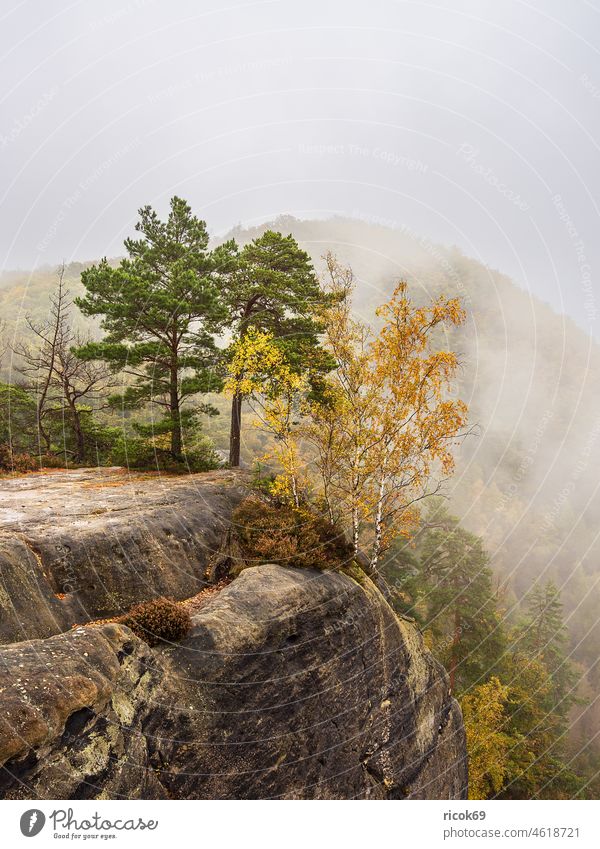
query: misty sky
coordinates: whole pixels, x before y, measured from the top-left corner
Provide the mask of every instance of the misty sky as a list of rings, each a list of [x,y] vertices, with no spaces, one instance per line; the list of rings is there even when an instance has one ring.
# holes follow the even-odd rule
[[[600,154],[600,1],[575,0],[411,2],[388,0],[268,0],[264,2],[209,0],[52,0],[4,1],[0,8],[0,136],[1,178],[0,267],[7,269],[120,254],[142,204],[150,203],[163,212],[172,193],[186,197],[216,235],[236,224],[253,224],[282,213],[311,218],[341,214],[408,228],[442,243],[458,245],[467,253],[503,271],[596,334],[600,334]]]

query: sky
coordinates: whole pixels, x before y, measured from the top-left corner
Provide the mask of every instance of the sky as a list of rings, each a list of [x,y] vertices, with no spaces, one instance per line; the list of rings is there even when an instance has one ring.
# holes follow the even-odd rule
[[[343,215],[411,230],[441,244],[452,245],[506,274],[598,337],[600,330],[600,1],[577,0],[410,2],[399,0],[240,0],[78,0],[7,0],[0,11],[0,269],[26,268],[122,254],[122,240],[132,233],[138,207],[149,203],[164,214],[173,193],[186,198],[214,235],[288,213],[303,218]]]

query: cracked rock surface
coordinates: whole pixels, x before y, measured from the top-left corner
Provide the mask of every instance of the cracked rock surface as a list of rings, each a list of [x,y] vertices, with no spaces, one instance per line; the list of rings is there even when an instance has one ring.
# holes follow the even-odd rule
[[[84,627],[45,639],[0,648],[0,794],[5,798],[446,798],[465,798],[467,777],[465,741],[460,711],[448,692],[447,674],[424,647],[418,631],[409,623],[396,617],[377,588],[366,577],[358,582],[344,574],[266,565],[244,570],[232,584],[210,598],[194,616],[192,633],[182,644],[151,649],[123,626],[111,624]]]

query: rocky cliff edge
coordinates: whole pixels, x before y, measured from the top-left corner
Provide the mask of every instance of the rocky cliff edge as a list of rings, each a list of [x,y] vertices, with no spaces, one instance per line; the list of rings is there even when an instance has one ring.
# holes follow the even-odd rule
[[[267,565],[246,569],[234,582],[204,603],[194,616],[192,634],[181,644],[151,649],[123,626],[112,624],[81,627],[46,638],[3,646],[0,658],[0,796],[13,799],[150,798],[333,798],[346,799],[465,798],[467,779],[465,739],[460,710],[449,694],[446,673],[428,652],[413,624],[397,618],[369,578],[356,580],[345,574]]]

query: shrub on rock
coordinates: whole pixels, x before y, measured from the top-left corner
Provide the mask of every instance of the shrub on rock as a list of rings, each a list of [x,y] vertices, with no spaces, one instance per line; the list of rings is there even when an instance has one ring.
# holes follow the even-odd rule
[[[191,626],[191,620],[187,611],[180,605],[166,598],[160,598],[145,602],[133,607],[126,615],[119,617],[118,621],[131,629],[136,636],[143,640],[151,646],[155,646],[162,642],[176,642],[181,640],[189,633]]]
[[[19,474],[24,472],[38,470],[39,464],[36,458],[27,452],[15,453],[8,444],[2,443],[0,446],[0,472],[10,472]]]
[[[249,496],[238,508],[234,514],[235,531],[249,561],[269,562],[295,566],[325,569],[341,569],[352,560],[352,549],[341,530],[308,509],[297,509],[289,505],[273,503],[258,496]]]

